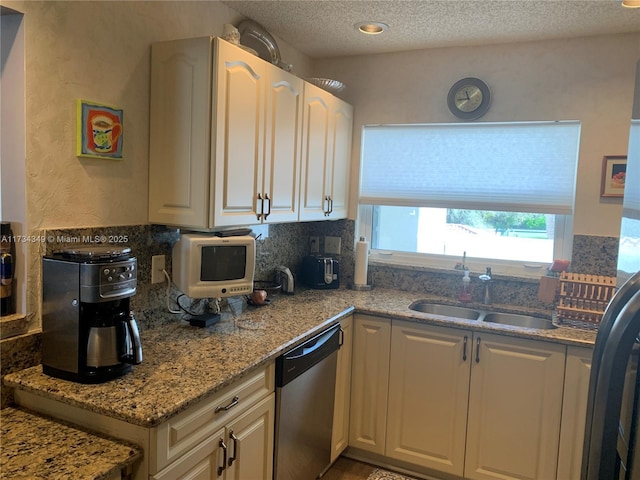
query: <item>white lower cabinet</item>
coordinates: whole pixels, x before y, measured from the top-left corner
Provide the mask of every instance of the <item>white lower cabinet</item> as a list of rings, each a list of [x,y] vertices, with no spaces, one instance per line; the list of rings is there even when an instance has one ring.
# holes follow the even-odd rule
[[[334,414],[332,433],[331,456],[331,462],[334,462],[347,447],[349,440],[349,420],[351,375],[353,327],[353,316],[350,316],[340,321],[342,332],[342,344],[338,352],[337,360],[335,393]]]
[[[587,404],[593,348],[569,347],[567,352],[564,395],[563,400],[557,480],[580,480],[584,436]]]
[[[391,458],[461,476],[463,471],[471,355],[472,332],[432,326],[427,327],[409,322],[394,321],[391,336],[391,350],[386,444],[385,455]]]
[[[267,468],[271,473],[271,463],[265,466],[260,459],[267,459],[271,462],[273,453],[275,368],[272,362],[267,366],[256,370],[237,382],[220,391],[209,399],[205,400],[173,417],[159,426],[150,430],[150,447],[147,453],[150,477],[156,479],[191,478],[189,473],[194,467],[198,471],[204,468],[205,463],[212,461],[227,474],[226,478],[236,478],[229,475],[237,470],[234,459],[231,466],[221,458],[225,455],[230,459],[240,456],[239,441],[249,437],[247,432],[252,433],[246,443],[254,446],[243,448],[254,452],[243,455],[243,458],[255,457],[253,461],[262,469]],[[220,448],[220,454],[215,453]]]
[[[256,405],[202,442],[196,447],[156,475],[150,477],[155,480],[202,479],[212,480],[217,479],[231,480],[252,479],[267,479],[272,477],[275,401],[275,392]]]
[[[371,453],[384,454],[386,431],[387,399],[388,390],[391,326],[391,320],[367,315],[355,314],[354,319],[350,420],[349,439],[349,445]]]
[[[225,432],[222,428],[214,434],[171,465],[156,475],[149,477],[154,480],[184,479],[205,480],[209,480],[217,478],[220,453],[220,445]]]
[[[547,480],[556,478],[556,474],[560,428],[566,347],[561,345],[519,338],[514,338],[475,332],[474,341],[473,362],[470,387],[465,464],[465,479],[530,479]]]
[[[527,479],[548,480],[556,478],[563,395],[566,347],[559,344],[474,331],[361,315],[356,315],[354,326],[350,446],[360,451],[381,455],[404,466],[414,465],[428,472],[437,472],[470,479]]]

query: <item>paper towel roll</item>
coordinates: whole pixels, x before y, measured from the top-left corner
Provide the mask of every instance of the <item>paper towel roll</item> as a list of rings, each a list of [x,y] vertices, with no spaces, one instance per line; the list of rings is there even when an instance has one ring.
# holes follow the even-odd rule
[[[355,260],[354,285],[361,286],[367,285],[368,260],[369,248],[369,244],[364,237],[360,237],[360,240],[356,243]]]

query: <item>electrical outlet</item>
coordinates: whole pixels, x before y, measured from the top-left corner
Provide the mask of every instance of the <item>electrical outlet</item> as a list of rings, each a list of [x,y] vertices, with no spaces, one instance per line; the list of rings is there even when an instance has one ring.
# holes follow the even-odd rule
[[[320,247],[319,236],[311,236],[310,235],[309,240],[310,253],[319,253],[320,251]]]
[[[340,254],[341,246],[341,237],[325,236],[324,251],[327,254]]]
[[[151,270],[151,284],[161,283],[165,281],[165,277],[163,271],[166,267],[166,262],[165,255],[156,255],[152,257]]]

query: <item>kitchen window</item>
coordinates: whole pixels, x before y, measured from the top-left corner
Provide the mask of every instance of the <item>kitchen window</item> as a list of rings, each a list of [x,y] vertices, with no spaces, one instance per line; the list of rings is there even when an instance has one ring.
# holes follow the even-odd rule
[[[495,272],[538,277],[555,258],[570,258],[572,243],[572,220],[580,130],[580,123],[576,121],[528,122],[452,124],[384,125],[365,126],[363,130],[359,223],[359,234],[371,239],[372,260],[389,263],[451,268],[466,254],[466,265],[474,271],[481,271],[490,264]]]

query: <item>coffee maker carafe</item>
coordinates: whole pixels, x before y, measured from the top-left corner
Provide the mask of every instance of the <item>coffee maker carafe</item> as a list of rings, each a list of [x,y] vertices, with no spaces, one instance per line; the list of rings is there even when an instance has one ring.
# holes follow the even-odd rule
[[[130,249],[106,246],[67,248],[66,250],[43,258],[43,372],[51,376],[84,383],[99,383],[122,376],[131,370],[131,365],[142,363],[142,350],[136,321],[130,309],[130,299],[136,292],[137,264],[135,258],[130,256]]]
[[[141,362],[141,349],[139,345],[139,334],[133,313],[128,311],[128,302],[112,301],[105,305],[97,304],[85,304],[84,312],[80,315],[89,318],[87,341],[86,363],[88,367],[109,367],[123,362],[131,364],[137,364]]]

